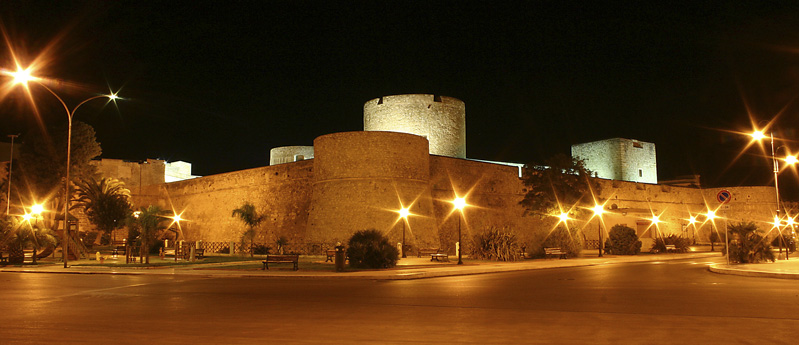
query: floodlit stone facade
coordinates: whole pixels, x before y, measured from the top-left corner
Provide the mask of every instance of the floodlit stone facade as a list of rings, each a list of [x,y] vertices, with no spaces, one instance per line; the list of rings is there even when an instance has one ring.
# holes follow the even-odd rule
[[[657,168],[655,144],[641,141],[621,138],[613,138],[604,140],[573,145],[571,149],[573,157],[582,159],[589,170],[596,172],[599,178],[657,184]]]
[[[407,94],[401,95],[385,96],[367,101],[364,105],[364,131],[390,131],[414,134],[427,138],[430,144],[430,154],[461,158],[466,158],[466,138],[465,105],[463,101],[450,97],[427,94]]]
[[[492,227],[512,229],[525,246],[541,230],[553,229],[556,218],[525,216],[525,209],[519,204],[527,191],[520,178],[518,166],[465,159],[465,106],[455,98],[428,95],[396,95],[369,100],[364,106],[364,131],[327,134],[316,138],[313,147],[293,146],[272,149],[268,166],[164,184],[164,161],[148,161],[142,164],[104,159],[98,166],[103,175],[120,178],[130,185],[136,207],[156,204],[180,214],[185,221],[180,223],[182,238],[191,241],[238,242],[246,228],[239,219],[232,217],[233,210],[249,202],[266,218],[257,230],[256,242],[272,244],[283,235],[289,240],[288,250],[317,255],[339,242],[345,242],[357,230],[376,229],[386,234],[393,243],[401,243],[404,234],[411,253],[420,248],[439,248],[453,255],[458,238],[467,247],[475,234]],[[738,187],[725,189],[733,196],[727,204],[720,204],[715,197],[722,190],[658,185],[654,144],[633,140],[617,138],[572,146],[573,155],[585,159],[588,167],[602,178],[599,199],[606,202],[602,221],[581,219],[570,224],[582,228],[585,239],[597,245],[600,231],[606,239],[608,230],[618,223],[635,228],[644,243],[643,250],[648,250],[656,237],[677,233],[707,243],[711,231],[723,230],[730,221],[770,221],[776,208],[773,188],[766,187]],[[453,208],[452,200],[457,196],[465,197],[468,205],[462,214]],[[718,211],[719,218],[712,227],[701,215],[709,209]],[[409,207],[411,214],[405,224],[398,212],[401,207]],[[688,218],[696,215],[700,223],[690,225]],[[652,216],[658,216],[659,222],[653,226]]]
[[[270,150],[270,165],[274,165],[312,159],[314,158],[314,146],[285,146],[283,147],[277,147]]]

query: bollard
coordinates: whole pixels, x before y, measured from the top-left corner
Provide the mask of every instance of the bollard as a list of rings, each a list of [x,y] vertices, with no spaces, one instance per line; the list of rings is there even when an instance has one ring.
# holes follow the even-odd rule
[[[336,272],[343,272],[344,270],[345,258],[345,253],[344,246],[339,242],[338,242],[335,248],[336,252],[335,253],[335,266]]]

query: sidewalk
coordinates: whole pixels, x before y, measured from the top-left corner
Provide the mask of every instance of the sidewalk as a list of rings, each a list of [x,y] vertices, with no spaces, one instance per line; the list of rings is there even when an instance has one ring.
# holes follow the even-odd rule
[[[709,271],[717,273],[743,276],[788,279],[799,279],[799,257],[792,256],[799,254],[795,252],[788,261],[784,259],[773,262],[750,264],[734,264],[728,265],[725,263],[709,265]]]
[[[368,270],[349,272],[335,272],[333,264],[330,271],[305,271],[281,270],[245,270],[208,269],[208,268],[234,264],[230,262],[221,264],[205,264],[201,263],[176,267],[159,268],[143,267],[120,267],[74,266],[66,269],[61,265],[24,266],[18,267],[11,266],[0,268],[0,272],[49,273],[74,274],[160,275],[167,276],[230,277],[273,277],[296,278],[363,279],[384,280],[404,280],[519,271],[554,268],[575,267],[638,262],[649,262],[695,258],[720,258],[720,252],[693,252],[677,254],[643,254],[631,256],[606,255],[598,258],[596,251],[584,251],[584,256],[580,258],[560,259],[530,259],[519,262],[503,262],[467,261],[462,265],[457,265],[457,257],[451,257],[449,262],[434,263],[427,258],[410,257],[399,260],[397,268],[382,270]],[[794,272],[799,274],[799,259],[795,262]]]

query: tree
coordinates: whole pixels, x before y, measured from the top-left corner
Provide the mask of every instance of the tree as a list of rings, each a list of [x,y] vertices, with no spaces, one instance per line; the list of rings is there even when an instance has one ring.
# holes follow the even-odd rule
[[[765,261],[776,261],[770,243],[764,239],[762,233],[753,222],[743,223],[728,226],[729,238],[729,258],[731,262],[738,263],[755,263]],[[726,249],[722,253],[726,255]]]
[[[130,192],[125,186],[123,182],[113,178],[103,178],[99,180],[92,178],[85,178],[80,180],[74,201],[73,208],[82,208],[90,221],[94,225],[105,234],[104,239],[108,239],[112,231],[123,226],[125,220],[131,215],[132,209],[129,202]]]
[[[36,131],[28,132],[23,138],[17,165],[15,160],[14,169],[17,175],[26,177],[15,180],[14,186],[18,189],[27,191],[18,195],[33,195],[38,201],[48,199],[50,204],[45,208],[52,210],[61,210],[64,206],[59,204],[64,201],[64,183],[66,160],[67,132],[66,126],[51,128],[49,134]],[[92,177],[96,175],[96,167],[89,162],[100,155],[102,151],[99,143],[97,143],[94,129],[89,125],[79,121],[74,121],[71,134],[72,140],[70,160],[70,180],[74,182],[83,179]]]
[[[242,246],[249,243],[251,257],[253,256],[254,252],[253,248],[256,235],[255,229],[266,217],[258,214],[254,205],[246,201],[241,207],[237,208],[232,211],[232,217],[238,217],[247,226],[247,230],[243,233],[241,238]]]
[[[139,211],[134,213],[129,219],[129,223],[131,228],[131,233],[129,236],[138,234],[137,238],[132,238],[128,241],[133,243],[134,239],[140,247],[140,256],[144,256],[147,264],[149,264],[150,247],[154,240],[160,232],[166,229],[165,223],[170,220],[166,216],[167,212],[155,205],[151,205],[147,207],[142,207]]]
[[[35,265],[39,256],[38,253],[40,249],[50,247],[55,247],[57,243],[54,233],[39,222],[27,220],[22,220],[15,217],[8,217],[0,222],[0,247],[4,246],[8,247],[10,263],[23,263],[24,259],[24,249],[31,246],[33,250],[32,260]]]
[[[559,154],[545,161],[543,165],[526,165],[522,179],[528,190],[524,198],[520,203],[526,208],[526,214],[533,214],[543,217],[580,204],[588,205],[593,203],[592,195],[599,195],[601,187],[596,178],[592,177],[592,172],[585,167],[583,161],[563,154]]]

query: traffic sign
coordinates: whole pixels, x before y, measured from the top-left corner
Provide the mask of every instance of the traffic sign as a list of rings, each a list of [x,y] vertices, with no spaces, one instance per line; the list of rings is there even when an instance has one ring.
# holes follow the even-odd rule
[[[725,189],[721,190],[717,193],[717,201],[722,204],[727,203],[732,199],[732,193],[729,191]]]

